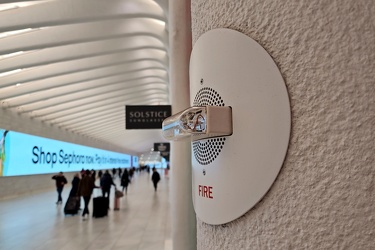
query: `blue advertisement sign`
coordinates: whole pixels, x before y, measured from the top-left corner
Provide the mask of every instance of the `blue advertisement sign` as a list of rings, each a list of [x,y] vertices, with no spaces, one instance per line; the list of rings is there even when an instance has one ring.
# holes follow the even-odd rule
[[[131,164],[131,155],[124,154],[98,149],[60,141],[44,138],[6,130],[0,129],[0,176],[13,176],[50,173],[79,171],[82,169],[93,169],[98,170],[102,169],[123,168],[128,168]]]
[[[132,166],[135,167],[139,167],[138,156],[132,156]]]

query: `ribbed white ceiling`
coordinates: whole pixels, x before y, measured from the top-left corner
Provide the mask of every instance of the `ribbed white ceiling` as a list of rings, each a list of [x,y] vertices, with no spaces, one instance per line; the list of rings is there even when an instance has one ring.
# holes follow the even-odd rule
[[[150,150],[154,143],[163,141],[159,130],[125,130],[125,105],[170,105],[169,98],[167,9],[167,1],[137,0],[71,0],[18,2],[0,0],[0,98],[2,107],[31,117],[76,133],[116,145],[122,148],[141,153]]]

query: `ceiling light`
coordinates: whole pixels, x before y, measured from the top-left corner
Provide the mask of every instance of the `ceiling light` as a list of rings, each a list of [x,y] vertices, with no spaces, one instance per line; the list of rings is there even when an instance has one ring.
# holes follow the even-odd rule
[[[18,8],[20,7],[16,5],[8,5],[4,4],[3,6],[0,6],[0,12],[3,11],[5,11]]]
[[[14,3],[10,4],[0,4],[0,12],[2,11],[6,11],[8,10],[20,8],[29,6],[34,5],[40,4],[45,2],[49,2],[51,0],[46,0],[48,1],[29,2],[19,2],[15,4]]]
[[[18,69],[9,71],[1,73],[0,72],[0,77],[1,77],[17,73],[23,70],[21,69]]]
[[[11,54],[0,55],[0,59],[8,58],[11,57],[19,55],[24,53],[24,51],[17,51],[19,52],[9,53]]]
[[[29,32],[34,29],[30,28],[26,28],[28,29],[24,29],[11,31],[0,33],[0,38],[2,38],[10,36],[19,34]]]

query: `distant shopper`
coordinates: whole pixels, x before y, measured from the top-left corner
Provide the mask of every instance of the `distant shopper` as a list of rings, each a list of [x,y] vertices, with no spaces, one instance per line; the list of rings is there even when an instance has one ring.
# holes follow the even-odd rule
[[[83,212],[82,211],[82,216],[85,221],[86,218],[86,213],[87,215],[89,214],[89,210],[88,208],[92,193],[94,188],[96,187],[93,179],[91,176],[90,170],[86,170],[85,173],[84,177],[80,181],[77,193],[78,195],[83,197],[85,205]]]
[[[67,180],[61,171],[59,174],[53,176],[52,179],[54,179],[56,183],[56,186],[58,195],[58,199],[56,203],[57,204],[62,204],[62,196],[61,196],[64,186],[67,182]]]
[[[91,171],[91,176],[95,182],[96,179],[96,172],[93,168]]]
[[[160,180],[160,176],[158,172],[157,172],[155,167],[152,168],[153,173],[151,178],[154,186],[155,191],[157,191],[157,185]]]
[[[103,174],[103,171],[101,170],[99,170],[98,173],[98,177],[100,180]]]
[[[124,192],[125,190],[125,194],[127,194],[127,190],[129,182],[129,175],[127,169],[124,169],[124,172],[121,177],[121,186],[123,187],[122,191]]]
[[[80,170],[81,177],[82,179],[85,174],[85,169],[83,167],[81,171]]]
[[[134,171],[133,167],[130,167],[129,172],[128,170],[129,178],[129,183],[131,183],[132,177],[133,179]]]
[[[113,181],[113,179],[108,170],[107,169],[101,178],[100,181],[100,185],[102,189],[103,197],[109,197],[110,195],[110,190],[112,185],[116,186]]]

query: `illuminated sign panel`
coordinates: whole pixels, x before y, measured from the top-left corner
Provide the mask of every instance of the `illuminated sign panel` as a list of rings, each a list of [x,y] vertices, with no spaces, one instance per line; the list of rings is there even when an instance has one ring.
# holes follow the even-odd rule
[[[125,168],[130,167],[131,161],[131,156],[129,155],[88,147],[70,143],[34,136],[11,131],[7,132],[4,130],[0,129],[0,176],[12,176],[51,173],[55,173],[60,171],[64,172],[79,171],[82,169],[96,169]]]
[[[132,166],[135,167],[139,167],[139,165],[138,156],[132,156]]]
[[[154,143],[154,151],[159,151],[161,156],[165,158],[167,162],[168,161],[170,160],[170,143]]]
[[[125,109],[126,119],[126,129],[161,129],[163,120],[170,116],[171,116],[171,105],[126,105]]]

